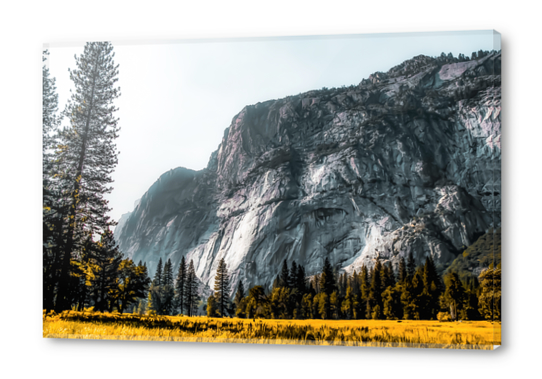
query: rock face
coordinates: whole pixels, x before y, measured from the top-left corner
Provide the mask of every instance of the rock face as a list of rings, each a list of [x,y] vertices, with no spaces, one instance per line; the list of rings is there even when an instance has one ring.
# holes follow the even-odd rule
[[[131,214],[125,216],[114,233],[122,251],[137,261],[145,260],[153,273],[159,259],[171,258],[176,268],[183,256],[194,262],[199,280],[212,287],[219,260],[224,257],[232,277],[232,291],[241,278],[246,285],[271,285],[284,260],[304,265],[308,275],[319,273],[327,256],[335,267],[350,272],[364,264],[372,266],[376,260],[389,261],[396,267],[400,258],[411,252],[420,264],[429,254],[443,271],[455,257],[492,226],[500,226],[500,157],[501,151],[500,52],[490,52],[469,60],[446,57],[434,58],[418,56],[384,73],[375,73],[356,86],[320,90],[247,106],[234,118],[217,151],[212,154],[207,168],[201,171],[178,168],[165,173],[152,185]]]

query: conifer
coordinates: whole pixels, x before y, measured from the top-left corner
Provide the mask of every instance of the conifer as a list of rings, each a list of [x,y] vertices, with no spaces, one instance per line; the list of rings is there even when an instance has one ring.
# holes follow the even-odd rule
[[[114,239],[112,232],[108,230],[102,234],[100,241],[96,245],[89,253],[89,263],[87,269],[87,282],[90,289],[90,294],[94,303],[94,309],[98,311],[112,310],[112,305],[110,296],[112,292],[116,291],[118,285],[117,276],[122,257]]]
[[[169,315],[173,314],[175,306],[174,307],[175,295],[174,288],[173,273],[172,264],[169,258],[164,266],[162,284],[160,290],[161,297],[162,301],[162,308],[160,314]]]
[[[290,279],[290,273],[286,260],[283,263],[283,264],[280,276],[280,286],[289,288],[291,280]]]
[[[229,276],[224,258],[221,258],[219,262],[215,278],[215,282],[214,287],[217,306],[220,317],[224,317],[228,308],[229,304]]]
[[[411,250],[408,255],[407,262],[407,273],[411,278],[414,276],[416,268],[416,264]]]
[[[326,256],[322,272],[320,279],[320,290],[327,294],[329,297],[337,288],[336,283],[332,267],[328,258]]]
[[[176,305],[179,309],[180,313],[184,312],[185,287],[187,274],[187,269],[185,259],[185,257],[183,256],[180,263],[175,285]]]
[[[407,273],[406,264],[403,256],[400,260],[399,262],[398,275],[398,279],[397,277],[398,282],[403,282],[405,281],[408,274]]]
[[[236,309],[239,308],[240,305],[242,301],[245,297],[246,296],[243,284],[241,280],[240,280],[238,284],[237,291],[234,300],[234,304]]]
[[[187,276],[185,286],[185,305],[187,312],[188,316],[192,316],[196,311],[198,303],[200,299],[198,292],[199,286],[197,277],[195,271],[193,260],[191,260],[187,272]]]
[[[108,42],[93,42],[85,45],[83,54],[76,58],[76,69],[70,71],[70,77],[76,89],[72,94],[65,112],[69,119],[70,127],[63,130],[59,137],[61,149],[57,152],[62,163],[61,174],[58,179],[63,198],[67,198],[68,213],[62,226],[65,237],[62,256],[59,260],[60,272],[55,306],[57,310],[70,309],[69,290],[71,260],[84,235],[103,233],[116,224],[107,215],[110,210],[105,195],[111,192],[112,173],[117,163],[117,152],[114,142],[119,129],[117,125],[118,120],[114,115],[117,109],[113,103],[120,94],[120,90],[116,85],[119,66],[114,64],[113,46]]]

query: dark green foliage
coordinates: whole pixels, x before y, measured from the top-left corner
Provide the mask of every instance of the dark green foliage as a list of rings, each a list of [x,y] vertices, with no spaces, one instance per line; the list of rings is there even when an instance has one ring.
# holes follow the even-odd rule
[[[215,278],[215,282],[214,287],[218,311],[220,316],[224,317],[229,306],[229,276],[224,258],[221,258],[219,262]]]
[[[370,271],[363,265],[359,274],[354,270],[351,275],[344,273],[336,276],[327,260],[321,273],[313,275],[307,292],[301,294],[297,287],[303,288],[305,282],[303,266],[292,264],[292,270],[287,270],[292,288],[275,284],[267,297],[262,286],[251,287],[248,297],[244,297],[244,287],[240,281],[234,304],[235,312],[238,317],[261,318],[292,319],[318,318],[323,319],[348,319],[429,320],[436,319],[439,312],[449,310],[454,319],[464,319],[475,320],[480,318],[480,312],[486,315],[491,310],[493,317],[501,311],[492,310],[496,306],[490,302],[495,293],[491,291],[491,285],[499,281],[486,273],[484,277],[486,297],[483,302],[479,301],[478,294],[482,291],[473,277],[465,287],[459,280],[456,274],[446,277],[446,288],[432,258],[428,255],[423,266],[417,267],[412,275],[408,275],[407,266],[404,262],[399,264],[399,281],[395,281],[395,274],[389,261],[383,266],[378,259]],[[331,284],[327,279],[328,275],[339,278]],[[330,294],[326,293],[325,289],[335,288]],[[276,281],[283,283],[284,275]],[[410,261],[411,267],[414,261],[410,253]],[[286,261],[282,267],[288,267]],[[343,296],[340,292],[345,288]],[[496,295],[499,300],[500,292]]]
[[[290,272],[286,261],[283,262],[282,270],[280,276],[279,286],[281,287],[285,287],[290,288],[291,281],[290,278]]]
[[[455,272],[451,272],[445,275],[444,280],[446,288],[441,300],[443,308],[448,307],[450,315],[452,320],[457,320],[460,312],[463,308],[463,304],[466,298],[465,290],[458,276]]]
[[[61,188],[54,176],[58,171],[58,163],[54,154],[60,121],[58,114],[58,96],[56,92],[55,79],[51,77],[46,62],[42,67],[42,111],[42,119],[43,137],[42,152],[43,174],[42,178],[43,192],[43,220],[42,224],[43,236],[43,308],[49,310],[53,309],[55,296],[58,289],[58,282],[60,278],[59,266],[64,255],[64,219],[68,211],[68,206],[62,198]],[[43,62],[47,59],[49,53],[46,49],[43,53]]]
[[[184,256],[183,256],[180,263],[178,273],[176,279],[175,286],[176,306],[182,314],[184,312],[185,284],[186,284],[187,270],[186,264]]]
[[[398,282],[404,282],[406,279],[408,274],[407,273],[406,263],[405,262],[404,257],[401,257],[400,261],[399,262],[398,276],[397,278]]]
[[[199,287],[199,283],[195,271],[193,260],[191,260],[187,272],[187,276],[185,284],[185,295],[184,304],[186,309],[186,313],[189,317],[195,315],[197,309],[197,305],[200,299],[198,291]]]
[[[331,318],[335,319],[339,319],[342,317],[341,308],[342,298],[338,292],[339,291],[335,291],[329,296],[330,310]]]
[[[302,265],[297,265],[297,273],[295,279],[295,287],[300,295],[301,296],[303,296],[306,292],[307,294],[307,286],[308,288],[306,276],[305,269]]]
[[[370,290],[369,278],[369,274],[368,270],[366,266],[362,266],[361,272],[359,277],[360,285],[360,305],[361,309],[360,316],[361,319],[371,319],[370,311],[371,305],[369,300]]]
[[[92,248],[88,252],[87,271],[86,280],[90,296],[93,301],[95,311],[108,311],[112,310],[113,305],[111,301],[113,293],[118,290],[118,286],[117,275],[122,258],[114,239],[112,231],[107,231],[102,234],[101,240]]]
[[[207,300],[207,305],[206,309],[208,318],[209,317],[219,317],[219,316],[216,299],[214,295],[212,293]]]
[[[466,290],[464,306],[460,314],[461,319],[470,320],[478,320],[483,319],[479,311],[479,305],[478,292],[482,292],[477,279],[473,277],[463,284]]]
[[[406,264],[407,272],[408,276],[413,277],[416,269],[416,265],[412,252],[409,252],[407,260],[407,266]]]
[[[437,272],[434,262],[431,256],[427,256],[423,271],[423,283],[424,287],[423,294],[426,303],[422,318],[425,319],[435,319],[440,308],[439,300],[444,288],[440,277]]]
[[[342,302],[341,309],[342,313],[346,319],[358,319],[358,301],[353,291],[353,287],[348,284],[346,291],[344,299]]]
[[[457,273],[461,281],[465,281],[476,276],[473,272],[476,269],[482,269],[490,267],[499,267],[501,260],[501,229],[499,228],[495,232],[491,229],[470,246],[461,254],[455,259],[445,273],[448,273],[453,271]]]
[[[289,279],[290,279],[289,283],[289,287],[292,288],[296,288],[297,277],[298,273],[298,267],[295,261],[293,261],[292,264],[290,271]]]
[[[238,317],[245,317],[246,302],[245,298],[246,296],[244,288],[242,281],[239,281],[236,294],[234,299],[234,303],[235,315]]]
[[[326,256],[322,272],[320,276],[320,290],[327,294],[329,296],[337,289],[336,282],[332,267],[328,258]]]
[[[401,319],[403,318],[403,309],[401,300],[401,296],[403,291],[403,286],[400,281],[394,287],[390,286],[386,288],[382,295],[383,301],[383,314],[385,318],[390,320]]]
[[[163,265],[162,260],[160,257],[158,263],[156,272],[152,282],[153,286],[160,287],[162,286],[163,278]]]
[[[234,299],[234,303],[237,308],[240,303],[241,301],[246,296],[243,283],[241,282],[243,281],[239,281],[236,294]]]
[[[304,295],[303,296],[301,303],[301,313],[300,318],[303,319],[308,319],[317,317],[313,314],[312,301],[313,303],[313,296],[309,293],[308,293]]]
[[[248,318],[264,318],[269,317],[270,313],[269,305],[269,301],[266,295],[262,286],[255,286],[249,290],[249,294],[247,298],[246,310],[246,314]]]
[[[61,254],[57,258],[59,272],[58,277],[55,310],[69,309],[71,305],[70,290],[72,259],[76,257],[86,236],[105,233],[115,223],[106,215],[110,210],[105,195],[111,192],[112,173],[117,163],[117,153],[114,141],[117,136],[118,128],[114,114],[117,109],[112,102],[120,95],[120,89],[116,87],[118,67],[113,61],[114,54],[112,45],[107,42],[86,43],[82,56],[76,57],[76,69],[70,71],[70,77],[75,87],[65,111],[71,126],[63,129],[58,138],[58,148],[56,152],[58,165],[55,175],[55,183],[57,198],[60,204],[66,205],[67,212],[61,214],[62,221],[54,226],[60,229],[56,234],[62,237],[56,245],[61,246]]]
[[[157,266],[157,269],[149,290],[148,301],[148,309],[152,311],[157,314],[161,314],[163,309],[162,295],[163,273],[163,265],[161,257]]]
[[[384,288],[382,279],[383,275],[383,268],[379,260],[377,260],[373,269],[370,274],[371,278],[369,293],[368,299],[372,310],[371,313],[371,318],[375,319],[374,318],[375,313],[373,308],[377,306],[379,311],[376,315],[382,315],[381,311],[383,307],[382,297],[382,293]]]
[[[115,294],[115,303],[118,310],[122,313],[131,306],[139,303],[139,299],[146,297],[150,284],[150,278],[148,277],[147,268],[141,264],[136,266],[131,259],[125,259],[120,262],[118,273],[118,284],[117,291]]]
[[[396,282],[395,275],[393,271],[393,269],[390,262],[389,262],[383,266],[382,275],[382,282],[383,288],[388,288],[386,287],[394,286]]]
[[[160,293],[162,301],[162,306],[160,314],[167,315],[171,315],[174,313],[175,305],[175,296],[173,276],[173,271],[172,264],[169,258],[164,267],[162,283],[160,290]]]
[[[288,319],[292,318],[293,312],[295,307],[295,303],[294,296],[292,296],[292,290],[286,287],[278,287],[273,290],[270,297],[271,317],[277,319]]]
[[[501,321],[501,268],[494,268],[485,270],[481,273],[479,278],[481,287],[481,292],[479,298],[479,312],[486,320],[495,321]]]
[[[328,295],[324,292],[320,292],[319,294],[315,295],[313,299],[315,311],[314,313],[318,314],[322,319],[330,319],[331,317],[331,313],[330,300]]]

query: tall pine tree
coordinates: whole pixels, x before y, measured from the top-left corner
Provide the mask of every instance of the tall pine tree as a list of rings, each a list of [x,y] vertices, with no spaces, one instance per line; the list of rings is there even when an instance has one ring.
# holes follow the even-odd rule
[[[161,314],[169,315],[173,314],[175,297],[174,288],[173,272],[171,260],[169,258],[164,266],[163,278],[163,282],[161,287],[161,291],[162,305]]]
[[[94,302],[94,310],[101,311],[112,310],[112,294],[116,292],[118,288],[118,272],[122,257],[114,239],[112,232],[108,230],[102,234],[101,240],[96,244],[96,248],[91,250],[87,270],[87,284],[90,288],[90,294]]]
[[[187,271],[186,262],[184,256],[183,256],[180,263],[178,272],[175,284],[176,305],[181,313],[185,312],[184,311],[185,285],[186,283]]]
[[[215,278],[215,282],[214,287],[218,311],[221,317],[225,317],[225,313],[229,306],[229,276],[224,258],[221,258],[219,262]]]
[[[75,87],[68,104],[66,111],[71,126],[62,131],[59,142],[62,147],[59,153],[63,165],[61,179],[69,207],[65,225],[65,244],[60,262],[59,284],[55,307],[57,310],[70,309],[69,282],[72,256],[79,247],[80,236],[90,234],[101,234],[115,224],[107,215],[110,209],[104,196],[110,192],[112,180],[111,175],[117,163],[117,151],[114,143],[119,129],[117,125],[118,120],[113,114],[118,110],[113,103],[120,94],[120,90],[116,85],[119,66],[114,63],[113,46],[108,42],[94,42],[85,44],[84,53],[76,58],[76,69],[70,71],[70,77]]]
[[[197,309],[197,305],[200,299],[199,297],[198,290],[199,286],[198,279],[196,275],[193,260],[191,260],[187,272],[187,276],[185,284],[185,306],[188,316],[194,315]]]
[[[47,64],[49,53],[46,49],[43,53],[42,80],[42,136],[43,190],[43,307],[48,310],[53,309],[55,294],[59,278],[59,260],[62,255],[62,228],[64,215],[68,208],[60,201],[61,197],[54,179],[56,165],[54,155],[55,145],[60,119],[58,115],[58,96],[56,92],[55,78],[51,77]]]

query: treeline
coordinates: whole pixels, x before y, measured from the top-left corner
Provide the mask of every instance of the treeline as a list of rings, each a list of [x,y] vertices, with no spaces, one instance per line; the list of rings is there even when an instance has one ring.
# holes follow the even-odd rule
[[[364,266],[357,272],[337,274],[326,257],[322,272],[308,279],[302,266],[292,262],[290,269],[285,261],[269,293],[261,286],[255,286],[246,293],[242,282],[238,282],[238,288],[230,307],[226,306],[221,312],[217,307],[218,301],[224,301],[221,294],[214,294],[207,300],[207,314],[212,317],[231,316],[254,318],[293,319],[354,319],[429,320],[433,319],[446,320],[476,320],[481,319],[500,320],[500,267],[496,269],[491,268],[483,272],[478,279],[473,277],[463,283],[454,271],[441,278],[431,257],[427,257],[424,264],[417,267],[411,253],[407,260],[401,259],[396,273],[390,263],[382,265],[378,260],[371,269]],[[215,280],[215,293],[217,287]]]
[[[176,278],[174,278],[173,267],[171,260],[169,258],[164,265],[160,257],[155,275],[149,290],[147,300],[140,300],[138,308],[133,310],[134,313],[157,315],[168,315],[185,314],[189,316],[196,315],[201,299],[199,293],[200,283],[196,275],[193,260],[187,266],[184,256],[180,263]]]

